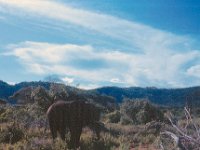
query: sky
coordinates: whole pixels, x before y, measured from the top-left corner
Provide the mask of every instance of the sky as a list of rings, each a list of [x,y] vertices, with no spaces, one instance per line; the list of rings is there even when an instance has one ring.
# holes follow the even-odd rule
[[[172,88],[196,86],[200,86],[200,46],[199,42],[200,38],[200,1],[196,0],[118,0],[21,0],[0,0],[0,80],[13,84],[25,81],[36,81],[50,79],[57,79],[65,84],[74,86],[79,85],[80,88],[90,89],[105,86],[134,87],[134,86],[147,87]]]

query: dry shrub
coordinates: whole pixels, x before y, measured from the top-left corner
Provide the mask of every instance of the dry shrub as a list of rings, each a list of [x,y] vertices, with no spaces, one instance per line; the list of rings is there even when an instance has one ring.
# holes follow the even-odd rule
[[[109,113],[105,115],[105,122],[110,123],[116,123],[120,122],[121,115],[119,111],[117,109],[116,111]]]
[[[142,99],[137,99],[133,100],[125,99],[121,106],[120,110],[122,115],[121,119],[121,123],[124,124],[132,123],[133,124],[145,124],[152,121],[163,121],[164,117],[164,115],[162,111],[156,106],[151,103],[150,102],[150,101]]]
[[[196,120],[193,116],[192,118],[191,112],[189,108],[186,107],[184,108],[185,112],[185,120],[179,121],[178,122],[180,123],[173,122],[173,115],[170,113],[169,112],[168,118],[171,123],[171,126],[174,128],[175,132],[169,131],[167,131],[167,130],[161,133],[161,146],[162,149],[166,149],[166,147],[168,147],[172,145],[173,146],[176,148],[180,148],[182,150],[198,150],[200,146],[200,131],[198,122],[194,121]],[[166,137],[170,138],[171,142],[166,143]],[[163,141],[162,139],[163,137],[164,139]]]
[[[119,147],[120,143],[117,138],[107,133],[103,133],[105,134],[102,134],[100,139],[98,140],[93,137],[89,136],[84,136],[83,134],[83,137],[81,139],[81,150],[108,150],[117,149],[115,148]]]
[[[24,138],[24,131],[20,128],[15,125],[11,125],[13,126],[7,126],[7,128],[1,131],[0,138],[0,144],[1,142],[4,143],[8,143],[13,144],[19,141]]]

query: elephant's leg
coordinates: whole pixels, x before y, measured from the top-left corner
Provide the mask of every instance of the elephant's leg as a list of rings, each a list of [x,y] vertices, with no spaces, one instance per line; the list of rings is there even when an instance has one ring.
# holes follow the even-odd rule
[[[80,143],[80,138],[82,130],[82,126],[81,128],[76,128],[70,129],[71,136],[70,141],[70,148],[78,148]]]
[[[62,140],[65,141],[66,130],[66,126],[62,126],[59,130],[59,134],[60,134]]]
[[[97,123],[95,123],[94,128],[94,130],[96,134],[98,141],[100,138],[100,134],[101,128],[99,124]]]
[[[53,139],[54,140],[57,136],[57,126],[54,121],[50,121],[49,123],[50,129]]]
[[[100,130],[99,129],[95,129],[95,131],[98,141],[100,138]]]
[[[80,144],[80,138],[82,131],[82,126],[81,128],[77,130],[76,135],[76,145],[79,146]]]
[[[100,130],[98,124],[94,123],[87,126],[93,131],[93,134],[95,132],[97,139],[100,139]]]

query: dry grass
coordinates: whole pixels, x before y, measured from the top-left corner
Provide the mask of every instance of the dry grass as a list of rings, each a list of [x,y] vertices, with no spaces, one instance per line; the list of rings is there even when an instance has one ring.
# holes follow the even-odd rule
[[[164,144],[168,145],[168,149],[175,149],[173,142],[169,137],[161,137],[159,133],[164,130],[176,133],[176,132],[170,124],[162,126],[164,124],[157,122],[152,122],[147,124],[133,125],[123,125],[119,123],[111,123],[105,122],[105,126],[108,130],[108,132],[102,132],[99,140],[96,139],[96,135],[88,128],[84,128],[81,137],[80,146],[81,144],[81,150],[160,150],[160,140]],[[53,143],[49,129],[45,130],[45,126],[40,124],[40,120],[45,120],[45,115],[41,116],[38,120],[38,113],[33,111],[36,109],[19,108],[19,111],[15,108],[8,108],[5,114],[0,114],[0,118],[7,118],[3,120],[5,121],[0,122],[0,135],[15,123],[16,127],[23,131],[24,135],[18,142],[12,143],[8,142],[0,143],[0,150],[40,150],[38,149],[47,150],[58,150],[63,149],[63,150],[67,149],[70,137],[69,132],[66,136],[67,138],[67,142],[63,141],[59,138]],[[180,128],[186,126],[187,122],[188,121],[183,118],[178,120],[177,124]],[[30,124],[33,122],[27,122],[27,120],[30,121],[29,119],[23,120],[23,116],[31,116],[33,120],[32,121],[36,124],[28,126],[23,125],[28,123]],[[12,119],[13,112],[16,112],[21,115],[19,119]],[[195,131],[194,127],[188,125],[188,133],[192,133]],[[200,127],[200,118],[194,118],[194,122]],[[153,126],[161,124],[161,129],[158,130]],[[14,111],[11,110],[14,109]]]
[[[152,141],[148,144],[143,144],[143,147],[141,144],[143,143],[134,143],[134,138],[133,138],[139,130],[142,130],[142,127],[129,125],[125,126],[119,124],[115,124],[111,123],[113,124],[109,124],[105,125],[110,128],[110,132],[106,133],[101,133],[101,138],[97,141],[96,136],[90,129],[86,128],[85,127],[81,136],[81,150],[125,150],[134,149],[134,150],[138,149],[144,150],[142,149],[147,149],[147,147],[153,147],[152,145]],[[0,150],[32,150],[36,150],[40,149],[45,150],[54,150],[67,149],[68,145],[67,146],[67,142],[63,142],[59,137],[53,144],[51,137],[50,131],[48,130],[44,133],[44,128],[40,128],[34,127],[36,128],[30,128],[25,131],[25,136],[20,141],[13,144],[9,143],[1,143],[0,146]],[[2,131],[6,129],[10,124],[6,123],[2,124],[1,125]],[[67,134],[67,141],[69,141],[69,134]],[[147,142],[143,142],[144,143],[149,143]]]

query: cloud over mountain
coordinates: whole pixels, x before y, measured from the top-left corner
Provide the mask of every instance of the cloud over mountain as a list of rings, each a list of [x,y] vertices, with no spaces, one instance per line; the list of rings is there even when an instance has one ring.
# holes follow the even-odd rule
[[[132,86],[144,86],[175,87],[196,85],[200,84],[199,76],[200,52],[196,40],[188,36],[179,35],[158,29],[152,27],[138,22],[124,19],[101,12],[96,12],[89,10],[76,8],[60,2],[47,0],[43,1],[39,0],[32,1],[24,0],[19,1],[15,0],[10,1],[4,0],[0,0],[0,12],[28,20],[33,20],[36,24],[40,19],[48,20],[48,24],[40,24],[41,29],[47,27],[51,30],[58,31],[57,26],[65,35],[66,26],[71,26],[66,29],[70,30],[73,25],[72,35],[77,33],[81,39],[88,39],[86,43],[78,41],[57,43],[59,42],[54,42],[34,41],[28,40],[17,43],[10,43],[1,56],[14,57],[23,65],[28,73],[33,73],[39,75],[57,74],[63,76],[65,81],[76,84],[78,82],[93,86],[109,85]],[[119,48],[114,48],[102,43],[110,43]],[[88,33],[86,34],[79,34],[80,30]],[[90,35],[96,38],[90,39]]]

